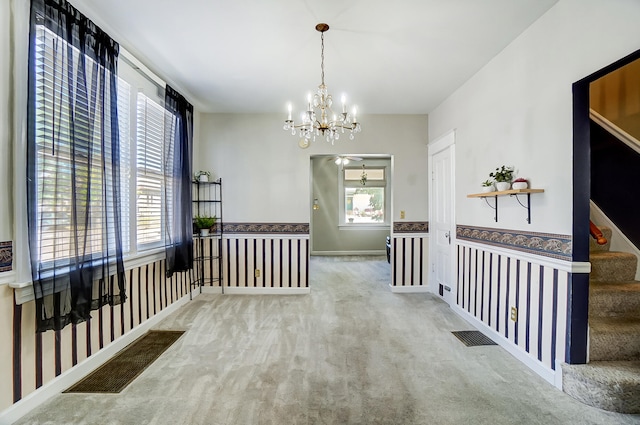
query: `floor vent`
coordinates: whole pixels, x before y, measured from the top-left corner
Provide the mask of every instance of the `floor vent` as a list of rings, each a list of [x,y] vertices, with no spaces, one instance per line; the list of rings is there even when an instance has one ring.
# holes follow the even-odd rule
[[[493,340],[483,334],[479,331],[453,331],[452,333],[462,342],[469,347],[474,346],[497,345]]]
[[[119,393],[140,374],[182,335],[185,331],[150,331],[133,342],[93,372],[64,392],[69,393],[73,392],[88,393]]]

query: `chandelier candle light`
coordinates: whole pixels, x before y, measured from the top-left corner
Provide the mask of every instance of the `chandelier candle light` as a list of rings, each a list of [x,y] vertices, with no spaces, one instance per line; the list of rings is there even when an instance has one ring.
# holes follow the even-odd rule
[[[311,139],[315,142],[315,137],[321,135],[325,137],[327,141],[333,145],[335,140],[339,139],[340,133],[344,133],[346,130],[350,131],[349,139],[354,140],[354,133],[361,132],[361,127],[356,118],[357,109],[354,106],[352,114],[348,114],[344,96],[342,96],[342,112],[337,116],[331,109],[332,101],[332,97],[328,92],[324,79],[324,33],[329,30],[329,26],[325,23],[320,23],[314,28],[321,33],[321,83],[318,87],[317,93],[312,96],[309,92],[307,99],[308,108],[302,115],[302,123],[296,125],[292,119],[292,105],[288,103],[288,117],[283,127],[285,131],[290,130],[292,135],[296,135],[296,128],[300,137],[304,138],[307,147]]]

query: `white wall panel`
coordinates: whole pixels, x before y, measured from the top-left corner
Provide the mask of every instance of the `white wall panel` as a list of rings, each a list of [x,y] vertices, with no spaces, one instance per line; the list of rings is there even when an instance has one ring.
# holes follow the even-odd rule
[[[457,306],[504,339],[499,343],[512,345],[523,355],[538,363],[552,374],[555,369],[556,359],[563,361],[565,354],[569,272],[558,261],[558,267],[550,267],[548,259],[541,258],[541,264],[515,251],[510,255],[497,251],[491,246],[481,247],[476,244],[459,243],[457,247],[458,255],[457,285],[458,289]],[[511,320],[511,307],[517,307],[517,321]]]

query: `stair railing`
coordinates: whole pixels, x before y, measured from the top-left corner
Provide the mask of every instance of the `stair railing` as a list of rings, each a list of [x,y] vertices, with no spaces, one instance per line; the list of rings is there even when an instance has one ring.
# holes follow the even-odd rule
[[[590,233],[591,237],[595,239],[597,244],[599,245],[603,245],[607,243],[607,239],[604,236],[601,230],[590,220]]]

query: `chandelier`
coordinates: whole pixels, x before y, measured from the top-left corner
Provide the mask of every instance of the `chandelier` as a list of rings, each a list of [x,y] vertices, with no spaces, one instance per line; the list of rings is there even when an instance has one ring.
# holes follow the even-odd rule
[[[283,127],[284,131],[289,131],[295,136],[297,132],[301,138],[300,147],[307,147],[311,140],[315,141],[316,137],[322,135],[333,145],[335,140],[339,139],[341,133],[344,134],[345,130],[350,131],[349,138],[354,140],[354,133],[361,132],[361,127],[356,118],[357,110],[354,106],[352,113],[348,114],[344,96],[342,96],[342,110],[341,114],[335,114],[331,108],[333,102],[332,97],[328,92],[324,79],[324,33],[330,29],[326,23],[320,23],[314,28],[321,33],[321,83],[312,98],[310,92],[307,97],[307,110],[301,114],[301,124],[295,124],[292,118],[292,105],[288,104],[288,117]]]

